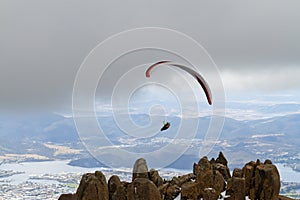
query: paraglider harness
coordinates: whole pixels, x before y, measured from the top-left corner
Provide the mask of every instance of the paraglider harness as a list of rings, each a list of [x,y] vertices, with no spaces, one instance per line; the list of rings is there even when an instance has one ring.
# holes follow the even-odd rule
[[[165,123],[165,121],[163,121],[163,125],[164,124],[162,128],[161,127],[161,131],[167,130],[170,126],[170,123],[168,122]]]

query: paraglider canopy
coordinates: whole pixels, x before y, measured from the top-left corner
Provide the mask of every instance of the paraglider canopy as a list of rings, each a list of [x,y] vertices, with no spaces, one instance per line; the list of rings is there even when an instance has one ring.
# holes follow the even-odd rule
[[[147,69],[146,73],[146,77],[149,78],[151,73],[153,69],[164,64],[172,66],[177,67],[187,72],[195,78],[196,80],[201,86],[204,91],[205,94],[209,105],[212,105],[212,97],[210,89],[208,85],[204,79],[199,73],[188,67],[182,64],[175,63],[170,61],[160,61],[152,65]]]

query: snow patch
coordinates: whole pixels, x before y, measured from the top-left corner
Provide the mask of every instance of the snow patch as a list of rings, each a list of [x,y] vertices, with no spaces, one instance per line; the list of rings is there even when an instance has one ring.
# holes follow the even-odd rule
[[[266,134],[252,135],[251,138],[260,138],[269,137],[273,137],[284,136],[284,134],[282,133],[277,133],[273,134]]]

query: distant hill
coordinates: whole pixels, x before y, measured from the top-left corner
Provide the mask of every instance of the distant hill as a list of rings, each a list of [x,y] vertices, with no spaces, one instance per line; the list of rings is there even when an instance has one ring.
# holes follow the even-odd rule
[[[243,162],[246,160],[252,160],[258,157],[267,157],[277,162],[292,160],[293,156],[293,162],[300,162],[300,158],[297,157],[300,151],[300,132],[299,128],[300,120],[300,114],[293,114],[289,115],[281,116],[265,119],[241,121],[226,117],[224,126],[218,142],[214,148],[212,154],[221,151],[226,153],[234,165]],[[55,151],[45,146],[44,143],[49,143],[69,147],[75,149],[81,149],[82,153],[78,155],[70,155],[66,157],[73,160],[91,158],[85,150],[77,133],[73,119],[64,117],[53,113],[48,113],[40,116],[26,116],[10,117],[0,116],[0,154],[11,153],[33,153],[53,158],[66,158],[61,156],[54,156]],[[171,128],[167,131],[148,139],[141,139],[136,141],[139,143],[126,147],[131,151],[139,151],[144,147],[146,152],[150,152],[155,148],[160,148],[161,141],[170,142],[176,135],[176,131],[180,124],[181,118],[176,116],[168,116],[167,120],[171,122]],[[130,137],[122,132],[120,128],[116,125],[112,116],[100,116],[99,120],[104,131],[113,144],[118,145],[128,144]],[[187,152],[176,162],[171,165],[179,168],[185,168],[184,164],[190,160],[195,160],[199,152],[199,144],[189,148]],[[195,139],[203,139],[209,124],[210,117],[201,117],[199,120],[199,130],[196,135]],[[136,123],[143,126],[149,122],[149,116],[144,114],[134,114],[131,117]],[[244,159],[240,160],[234,158],[236,154],[243,155],[238,157]],[[161,125],[160,123],[157,128],[159,130]],[[192,131],[187,128],[186,132]],[[158,136],[157,140],[153,139]]]

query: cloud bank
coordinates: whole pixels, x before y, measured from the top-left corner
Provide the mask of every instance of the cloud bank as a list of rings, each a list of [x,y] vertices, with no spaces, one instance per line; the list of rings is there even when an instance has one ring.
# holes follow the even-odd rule
[[[41,2],[37,0],[19,1],[3,0],[0,7],[0,67],[1,71],[0,75],[1,111],[20,111],[67,110],[71,109],[71,101],[72,89],[77,70],[85,57],[97,44],[113,34],[132,28],[147,26],[154,26],[170,28],[180,31],[192,37],[205,47],[219,67],[226,90],[229,94],[236,91],[246,95],[249,90],[258,90],[262,92],[276,92],[284,90],[297,91],[300,85],[299,79],[300,73],[300,28],[299,24],[300,12],[300,1],[295,0],[285,1],[274,0],[260,1],[191,1],[187,2],[161,1],[133,1],[129,2],[121,1],[89,1],[89,3],[77,0],[69,1],[50,0]]]

